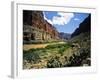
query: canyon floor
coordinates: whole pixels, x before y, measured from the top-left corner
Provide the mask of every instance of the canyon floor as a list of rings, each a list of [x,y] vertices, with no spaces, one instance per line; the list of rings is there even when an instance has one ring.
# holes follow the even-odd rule
[[[28,50],[34,48],[34,49],[39,48],[44,48],[49,45],[60,44],[64,44],[66,42],[61,42],[63,41],[59,42],[56,42],[50,43],[38,44],[24,44],[23,46],[23,50]]]
[[[72,39],[68,41],[64,42],[65,41],[57,42],[46,43],[38,44],[24,44],[23,47],[23,69],[35,69],[50,68],[54,68],[69,67],[73,67],[86,66],[90,66],[91,64],[91,59],[90,44],[90,36],[89,38],[88,33],[85,33],[86,34],[82,34],[79,36],[75,37]],[[87,34],[87,36],[85,35]]]

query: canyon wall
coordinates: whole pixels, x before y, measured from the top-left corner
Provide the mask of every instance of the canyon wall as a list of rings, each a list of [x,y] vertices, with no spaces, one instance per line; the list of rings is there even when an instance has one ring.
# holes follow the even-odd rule
[[[55,27],[44,19],[44,16],[42,11],[30,11],[24,10],[23,13],[23,41],[26,42],[30,42],[28,43],[33,42],[39,42],[50,41],[54,41],[59,39],[59,34]]]

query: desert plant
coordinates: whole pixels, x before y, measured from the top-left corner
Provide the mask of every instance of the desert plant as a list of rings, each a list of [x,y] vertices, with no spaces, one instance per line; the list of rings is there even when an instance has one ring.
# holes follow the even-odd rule
[[[57,57],[52,58],[49,60],[48,60],[47,64],[47,68],[52,68],[61,67],[61,62],[59,61],[59,57],[55,56]]]

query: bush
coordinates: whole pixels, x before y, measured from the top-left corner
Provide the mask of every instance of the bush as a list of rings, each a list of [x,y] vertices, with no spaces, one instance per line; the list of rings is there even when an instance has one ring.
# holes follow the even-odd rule
[[[61,67],[61,62],[59,61],[59,57],[56,56],[55,58],[51,58],[47,63],[47,68],[54,68]]]
[[[39,53],[35,51],[31,52],[33,51],[27,52],[24,51],[23,58],[23,59],[28,61],[29,63],[34,62],[34,63],[38,62],[38,61],[40,58]]]
[[[88,61],[87,58],[90,58],[90,49],[86,48],[81,48],[78,52],[77,54],[73,54],[69,59],[69,63],[65,65],[67,66],[71,66],[69,67],[74,66],[82,66],[83,65],[83,61],[86,62],[87,60],[87,64],[90,65],[89,59]]]

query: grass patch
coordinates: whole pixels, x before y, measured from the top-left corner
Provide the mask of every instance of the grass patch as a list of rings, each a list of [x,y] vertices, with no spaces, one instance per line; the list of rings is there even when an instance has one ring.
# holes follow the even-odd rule
[[[23,59],[29,61],[27,62],[32,62],[37,63],[38,61],[39,60],[44,57],[46,56],[48,59],[47,55],[48,57],[48,53],[52,55],[57,54],[61,54],[62,55],[66,49],[68,49],[70,46],[68,44],[64,43],[65,44],[56,44],[48,45],[47,47],[43,48],[31,49],[27,51],[24,50],[23,53]]]

